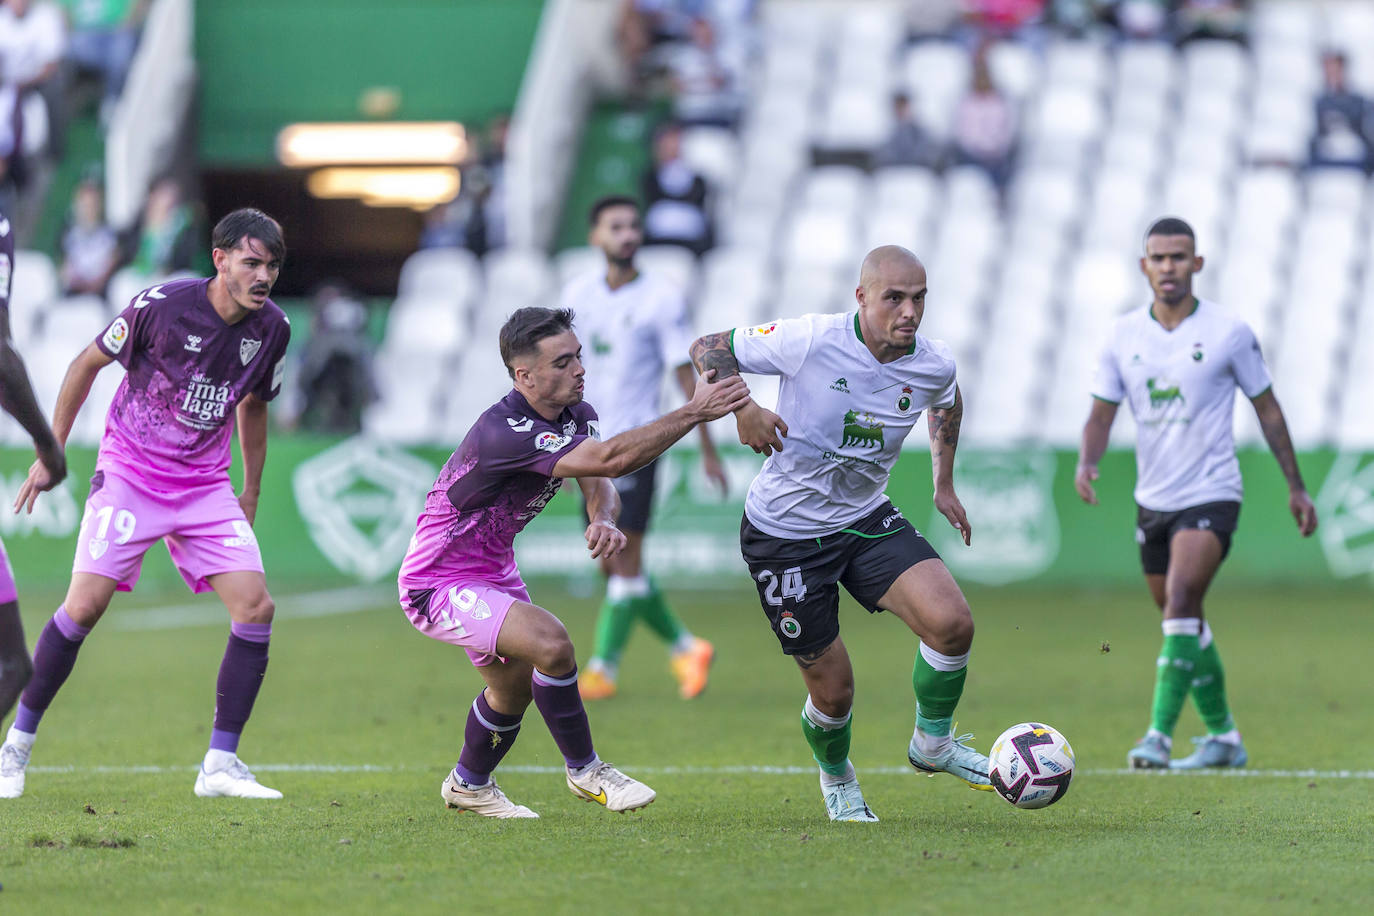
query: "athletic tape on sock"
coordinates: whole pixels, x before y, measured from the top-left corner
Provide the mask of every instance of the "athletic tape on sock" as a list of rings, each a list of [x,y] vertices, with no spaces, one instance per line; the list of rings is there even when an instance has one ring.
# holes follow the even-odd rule
[[[1208,622],[1204,620],[1199,638],[1199,649],[1206,650],[1213,640],[1213,634]]]
[[[947,655],[934,650],[922,641],[919,645],[919,650],[922,656],[929,665],[936,670],[946,672],[957,671],[967,666],[970,654],[966,652],[956,656]]]
[[[1202,627],[1202,621],[1198,618],[1167,618],[1162,621],[1162,631],[1165,636],[1195,636],[1200,634]]]
[[[841,717],[831,717],[820,711],[814,704],[809,694],[804,705],[804,714],[808,721],[816,727],[826,731],[833,731],[844,727],[850,720],[852,716],[852,710]]]
[[[649,581],[646,576],[629,577],[613,575],[608,577],[606,594],[608,599],[613,602],[618,602],[631,598],[647,596],[651,590]]]

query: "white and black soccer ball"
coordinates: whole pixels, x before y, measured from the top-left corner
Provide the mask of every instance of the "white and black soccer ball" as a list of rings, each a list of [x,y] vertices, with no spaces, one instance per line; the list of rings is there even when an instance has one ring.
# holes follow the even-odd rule
[[[995,791],[1011,804],[1021,809],[1039,809],[1053,804],[1065,795],[1072,779],[1075,763],[1074,752],[1062,734],[1048,725],[1029,722],[1013,726],[1002,733],[993,744],[989,755],[990,767],[989,777]]]

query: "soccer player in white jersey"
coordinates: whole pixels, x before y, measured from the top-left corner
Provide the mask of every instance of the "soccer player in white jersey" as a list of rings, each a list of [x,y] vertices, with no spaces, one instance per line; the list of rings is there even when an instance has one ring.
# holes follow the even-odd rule
[[[1093,484],[1119,404],[1127,400],[1137,422],[1137,535],[1147,587],[1162,613],[1163,646],[1158,658],[1150,728],[1127,755],[1133,768],[1244,767],[1248,756],[1231,715],[1218,648],[1203,611],[1203,597],[1229,548],[1240,510],[1242,483],[1233,437],[1234,392],[1237,387],[1253,402],[1265,439],[1277,459],[1290,490],[1289,508],[1304,538],[1317,529],[1316,511],[1302,480],[1286,424],[1253,330],[1244,322],[1192,293],[1192,276],[1203,267],[1191,226],[1178,218],[1162,218],[1149,228],[1140,265],[1154,293],[1152,303],[1118,318],[1101,355],[1075,477],[1075,489],[1086,503],[1098,504]],[[1172,733],[1189,693],[1209,733],[1190,756],[1171,762]]]
[[[740,441],[769,456],[748,491],[741,531],[742,551],[781,650],[795,659],[808,692],[801,717],[803,733],[820,768],[821,791],[831,820],[877,821],[862,794],[849,756],[854,679],[852,664],[839,632],[837,583],[870,612],[889,611],[920,637],[912,675],[917,704],[915,728],[907,749],[909,762],[924,773],[949,772],[977,789],[990,789],[987,758],[965,743],[971,736],[952,737],[953,714],[963,689],[975,624],[965,597],[937,553],[883,493],[904,440],[924,410],[929,414],[935,505],[969,544],[972,531],[951,477],[963,409],[950,348],[917,333],[926,306],[927,280],[923,264],[905,248],[885,246],[868,253],[861,270],[856,311],[795,318],[701,337],[690,350],[697,369],[727,377],[739,371],[781,375],[777,414],[751,401],[735,412]]]
[[[603,434],[608,437],[652,421],[659,415],[660,389],[665,368],[670,367],[686,398],[692,397],[696,376],[684,357],[691,342],[683,292],[660,277],[639,271],[634,258],[644,239],[638,202],[626,196],[607,196],[595,202],[590,211],[589,243],[604,252],[606,265],[571,281],[561,294],[560,307],[576,311],[578,336],[583,340],[588,401],[597,405]],[[652,509],[657,461],[614,481],[622,503],[619,526],[628,541],[623,552],[601,556],[600,565],[607,578],[607,593],[598,617],[595,650],[579,683],[583,698],[591,701],[615,695],[619,662],[636,620],[642,620],[670,649],[670,666],[685,700],[704,691],[715,650],[709,641],[694,636],[671,610],[655,582],[646,575],[643,564],[643,543]],[[727,481],[706,425],[699,427],[704,472],[724,493]]]

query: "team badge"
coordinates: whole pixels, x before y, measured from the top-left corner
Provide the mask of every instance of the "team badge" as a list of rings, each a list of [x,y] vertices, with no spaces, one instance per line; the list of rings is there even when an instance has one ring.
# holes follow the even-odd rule
[[[795,639],[799,637],[802,631],[802,627],[800,623],[791,612],[783,612],[780,618],[779,625],[780,632],[789,639]]]
[[[1202,342],[1196,342],[1193,346],[1191,357],[1195,362],[1201,362],[1205,360],[1205,354]]]
[[[120,353],[129,333],[129,325],[123,317],[118,317],[110,324],[102,338],[105,347],[114,354]]]
[[[905,413],[910,410],[912,403],[910,395],[914,392],[911,386],[903,386],[901,390],[901,394],[898,399],[896,405],[899,411]]]
[[[108,540],[100,538],[92,538],[88,543],[88,550],[93,560],[99,560],[107,551],[109,544]]]
[[[240,342],[239,355],[242,365],[247,366],[260,350],[263,341],[244,338]]]

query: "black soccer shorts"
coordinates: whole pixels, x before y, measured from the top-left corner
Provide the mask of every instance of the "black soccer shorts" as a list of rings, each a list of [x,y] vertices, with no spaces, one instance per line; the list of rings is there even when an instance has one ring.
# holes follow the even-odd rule
[[[1233,534],[1237,527],[1240,505],[1239,501],[1215,501],[1172,512],[1161,512],[1138,506],[1138,516],[1136,538],[1139,545],[1143,570],[1146,575],[1162,575],[1167,572],[1170,556],[1170,542],[1175,532],[1190,529],[1208,530],[1215,534],[1221,543],[1223,561],[1229,552]]]
[[[652,511],[656,477],[657,460],[640,469],[611,481],[621,500],[621,510],[617,525],[622,532],[643,533],[647,530]],[[583,506],[583,520],[589,522],[585,502]]]
[[[829,645],[839,634],[839,585],[872,614],[883,609],[876,604],[905,571],[921,561],[940,557],[934,548],[889,501],[885,501],[877,509],[849,527],[829,536],[807,539],[781,539],[758,531],[745,516],[741,525],[741,549],[759,593],[761,604],[785,655],[811,654]]]

